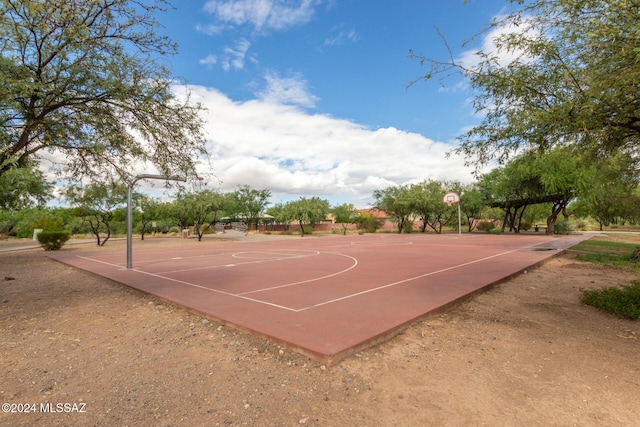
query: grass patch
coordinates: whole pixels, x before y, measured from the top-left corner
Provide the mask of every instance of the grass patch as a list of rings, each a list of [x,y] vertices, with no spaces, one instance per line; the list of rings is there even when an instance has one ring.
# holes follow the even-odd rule
[[[640,319],[640,281],[634,281],[631,285],[619,287],[611,287],[593,290],[588,290],[580,289],[583,294],[581,301],[585,304],[590,305],[602,310],[606,311],[619,317],[634,320]]]
[[[582,242],[570,249],[580,252],[576,257],[579,260],[596,263],[616,265],[617,266],[635,269],[640,269],[640,263],[637,262],[638,253],[640,250],[639,244],[624,242],[591,239]]]
[[[598,239],[592,239],[584,241],[573,247],[572,250],[580,252],[575,258],[584,261],[640,270],[640,244],[622,241],[624,237],[617,235],[616,240]],[[581,301],[586,304],[597,308],[622,318],[636,320],[640,319],[640,281],[633,281],[631,285],[615,286],[591,290],[579,289],[582,293]],[[629,236],[629,240],[636,241],[637,236]]]

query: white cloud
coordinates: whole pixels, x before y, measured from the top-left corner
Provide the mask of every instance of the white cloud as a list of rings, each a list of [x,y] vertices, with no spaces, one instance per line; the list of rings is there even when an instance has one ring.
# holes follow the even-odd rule
[[[317,195],[330,200],[345,200],[359,207],[367,206],[372,200],[372,193],[375,189],[427,179],[472,181],[471,170],[465,167],[463,159],[455,157],[446,158],[446,153],[453,147],[441,142],[436,142],[424,136],[399,130],[392,127],[372,130],[351,121],[318,114],[311,114],[295,106],[264,99],[256,99],[244,102],[233,101],[215,88],[191,87],[193,96],[207,108],[206,117],[207,147],[212,160],[214,174],[220,181],[211,181],[210,186],[225,191],[233,191],[240,185],[248,185],[254,188],[267,188],[273,192],[272,201]]]
[[[342,44],[345,41],[349,41],[354,42],[358,41],[359,36],[355,29],[345,30],[341,25],[332,29],[332,35],[324,40],[324,46],[333,46]]]
[[[199,86],[190,86],[191,97],[205,106],[207,149],[210,157],[212,170],[201,169],[200,173],[208,187],[229,193],[244,184],[257,189],[269,189],[272,193],[271,202],[294,200],[300,197],[317,196],[329,200],[331,204],[351,203],[358,207],[366,207],[373,203],[373,190],[430,179],[472,181],[471,169],[464,166],[464,159],[454,156],[447,158],[446,154],[453,147],[444,143],[434,141],[422,135],[399,130],[394,127],[371,129],[348,120],[308,112],[298,106],[275,102],[275,98],[255,99],[243,102],[233,101],[216,89]],[[162,181],[140,181],[135,189],[155,197],[165,198]],[[49,153],[43,167],[49,175],[53,164],[63,165],[65,157],[59,153]],[[132,175],[158,172],[150,165],[138,164]],[[174,86],[174,93],[181,98],[186,94],[185,86]]]
[[[261,91],[257,94],[260,99],[266,102],[281,104],[296,105],[307,108],[314,107],[318,98],[308,91],[306,82],[300,73],[296,73],[288,77],[280,77],[277,73],[271,72],[264,76],[267,84],[265,89]]]
[[[216,64],[218,59],[216,54],[211,54],[207,56],[199,61],[200,64],[207,65],[212,65]]]
[[[318,1],[314,0],[304,0],[293,2],[286,0],[210,0],[204,5],[204,10],[212,14],[218,22],[230,25],[252,25],[256,31],[271,30],[280,30],[307,23],[314,14],[314,7]]]
[[[237,70],[244,68],[244,64],[246,55],[251,45],[251,43],[246,38],[242,38],[237,41],[235,47],[228,47],[224,49],[224,53],[221,62],[222,66],[225,71],[228,71],[233,68]]]

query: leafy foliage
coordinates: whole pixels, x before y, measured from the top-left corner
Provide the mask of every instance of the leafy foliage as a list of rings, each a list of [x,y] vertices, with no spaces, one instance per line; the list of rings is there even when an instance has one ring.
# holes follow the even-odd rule
[[[117,210],[125,204],[127,191],[126,187],[122,185],[112,184],[108,185],[100,184],[93,184],[83,188],[71,188],[67,190],[66,196],[70,203],[74,206],[76,215],[82,218],[90,227],[92,232],[96,238],[98,246],[104,246],[112,234],[112,221],[116,219]]]
[[[54,231],[43,231],[37,234],[37,239],[40,244],[46,251],[50,251],[57,250],[61,249],[66,242],[70,239],[71,235],[70,231],[64,230],[58,230]]]
[[[20,238],[28,238],[32,236],[35,228],[39,228],[49,231],[54,230],[58,230],[63,228],[64,221],[59,211],[40,207],[34,208],[26,208],[16,212],[5,211],[3,215],[0,215],[0,232],[10,235],[16,236]]]
[[[0,209],[16,211],[36,205],[42,205],[51,197],[51,185],[46,182],[41,172],[30,163],[21,168],[12,167],[0,174]]]
[[[575,208],[580,216],[585,217],[589,216],[597,221],[600,226],[600,230],[614,222],[618,218],[624,218],[635,222],[640,206],[640,195],[638,191],[638,158],[625,153],[620,153],[610,156],[605,160],[600,160],[594,165],[598,173],[591,182],[581,193]]]
[[[393,186],[385,189],[375,190],[373,195],[376,200],[376,208],[385,212],[395,219],[397,225],[398,233],[401,233],[404,228],[406,222],[413,221],[414,211],[414,202],[411,195],[409,186]]]
[[[311,231],[314,225],[326,219],[327,216],[330,211],[330,207],[329,202],[314,196],[311,198],[301,198],[298,200],[287,203],[284,208],[287,217],[298,221],[302,235]],[[305,229],[305,225],[309,225],[312,227]]]
[[[496,168],[481,177],[478,186],[483,197],[488,205],[505,209],[503,232],[508,224],[510,231],[519,232],[522,227],[524,213],[528,206],[543,203],[548,204],[551,208],[546,220],[547,233],[553,234],[557,218],[561,213],[567,218],[566,208],[573,199],[588,187],[595,177],[595,168],[584,164],[580,155],[571,147],[558,147],[546,152],[527,152],[509,161],[505,166]]]
[[[172,215],[180,220],[180,225],[184,228],[190,225],[194,225],[194,231],[197,231],[198,240],[201,241],[202,237],[207,230],[217,222],[224,212],[230,208],[231,204],[230,197],[211,190],[204,189],[198,192],[181,194],[175,201],[171,209]]]
[[[356,224],[358,229],[363,231],[367,233],[374,233],[382,226],[383,220],[375,217],[372,213],[368,212],[364,212],[356,215],[354,219],[354,223]]]
[[[267,189],[257,190],[259,189],[253,189],[247,185],[239,187],[237,190],[230,194],[230,199],[229,214],[237,219],[245,222],[249,225],[253,224],[257,225],[261,215],[265,211],[271,192]]]
[[[509,1],[520,8],[497,19],[488,29],[499,35],[492,42],[498,49],[477,52],[477,64],[464,64],[452,57],[445,62],[421,57],[421,62],[430,64],[431,68],[424,78],[429,79],[439,76],[446,78],[457,72],[468,79],[474,93],[474,106],[477,113],[483,116],[483,121],[460,137],[461,145],[456,151],[463,154],[476,165],[484,165],[495,159],[504,162],[516,152],[546,150],[553,147],[576,144],[593,158],[619,150],[637,151],[640,137],[640,100],[637,89],[640,84],[640,17],[638,1],[562,0]],[[505,57],[514,58],[506,63]]]
[[[156,33],[158,25],[153,16],[168,5],[164,0],[84,0],[62,1],[26,0],[0,0],[0,176],[12,168],[25,167],[43,155],[60,155],[66,157],[65,172],[75,179],[85,176],[104,182],[115,178],[126,179],[133,164],[146,163],[167,176],[194,170],[194,159],[205,152],[202,133],[201,106],[173,94],[171,72],[157,59],[175,53],[176,47],[169,39]]]
[[[357,215],[355,208],[352,204],[345,203],[334,207],[331,209],[331,213],[333,214],[335,222],[342,224],[342,234],[346,235],[347,228],[347,224],[351,224],[355,223],[355,219]]]

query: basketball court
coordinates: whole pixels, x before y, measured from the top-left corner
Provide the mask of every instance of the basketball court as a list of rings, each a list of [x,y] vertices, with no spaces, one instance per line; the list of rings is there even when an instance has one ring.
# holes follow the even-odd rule
[[[589,235],[574,235],[558,237],[542,235],[436,234],[366,234],[297,237],[221,242],[214,237],[205,237],[202,241],[175,239],[176,245],[148,245],[141,241],[133,242],[133,268],[128,270],[125,250],[109,250],[105,248],[69,247],[51,254],[52,258],[110,279],[236,327],[283,344],[324,363],[331,363],[392,336],[417,319],[446,310],[463,299],[510,277],[586,239]]]

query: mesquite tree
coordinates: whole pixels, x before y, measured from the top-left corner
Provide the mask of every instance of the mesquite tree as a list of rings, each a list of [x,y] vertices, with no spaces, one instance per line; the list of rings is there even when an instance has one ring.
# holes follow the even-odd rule
[[[134,164],[168,175],[184,174],[193,170],[195,158],[205,153],[202,131],[201,106],[190,102],[188,95],[178,97],[174,91],[172,75],[161,59],[176,52],[176,46],[171,40],[157,33],[159,25],[153,17],[169,5],[163,0],[0,0],[0,175],[10,169],[23,167],[44,156],[64,164],[58,170],[75,179],[85,177],[104,182],[129,178]]]

